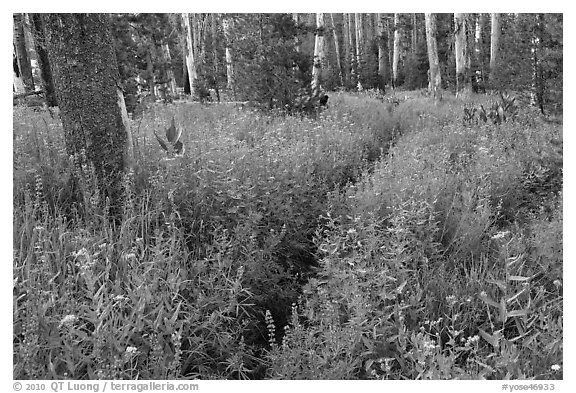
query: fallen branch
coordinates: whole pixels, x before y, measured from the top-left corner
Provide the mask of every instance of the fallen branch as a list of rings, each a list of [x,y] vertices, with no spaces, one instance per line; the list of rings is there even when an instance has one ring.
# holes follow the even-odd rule
[[[13,95],[13,99],[18,99],[33,95],[39,95],[44,94],[44,92],[43,90],[40,90],[36,91],[32,91]]]

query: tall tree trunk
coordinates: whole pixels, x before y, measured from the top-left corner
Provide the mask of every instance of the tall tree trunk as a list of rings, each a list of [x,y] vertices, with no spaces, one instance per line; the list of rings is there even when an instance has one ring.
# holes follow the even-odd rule
[[[393,87],[393,76],[392,67],[394,54],[393,51],[394,40],[393,33],[393,27],[390,26],[393,22],[393,17],[392,20],[389,14],[385,18],[385,27],[387,35],[388,68],[389,84]]]
[[[544,24],[544,14],[533,14],[533,28],[531,40],[532,66],[532,76],[531,103],[539,108],[542,114],[544,114],[544,80],[540,56],[542,49],[542,44]]]
[[[295,41],[295,49],[297,53],[300,53],[300,42],[298,36],[296,35],[294,39]],[[292,14],[292,18],[293,20],[295,25],[298,26],[300,22],[299,19],[299,15],[298,13],[294,13]]]
[[[358,77],[357,66],[355,48],[354,42],[355,30],[352,14],[348,12],[347,16],[348,24],[347,22],[350,53],[350,79],[351,85],[356,85],[358,80],[357,75]]]
[[[187,66],[188,78],[190,86],[191,95],[195,100],[199,99],[198,88],[198,80],[197,63],[194,50],[192,32],[190,22],[190,15],[187,13],[183,13],[182,16],[184,25],[184,29],[186,36],[186,62]]]
[[[417,25],[417,14],[413,12],[412,17],[412,49],[412,54],[416,53],[417,49],[418,42]]]
[[[67,154],[77,157],[81,162],[83,157],[93,164],[102,202],[108,201],[112,217],[119,218],[122,212],[122,182],[124,171],[130,160],[131,151],[129,143],[130,135],[126,126],[127,116],[122,93],[118,86],[119,73],[108,14],[42,14],[49,59],[52,69],[55,88],[65,135]]]
[[[350,45],[349,31],[350,33],[348,22],[347,14],[343,12],[342,16],[343,24],[343,35],[344,57],[343,61],[344,67],[345,88],[350,85],[351,64]]]
[[[456,92],[457,96],[462,94],[467,95],[471,92],[471,82],[469,66],[469,57],[467,31],[467,18],[466,14],[460,13],[454,13],[455,32],[454,30],[455,44],[456,72],[456,79],[457,85]]]
[[[484,51],[483,47],[484,39],[484,22],[485,24],[484,14],[478,13],[476,16],[475,32],[474,39],[474,60],[475,66],[474,75],[474,79],[477,89],[484,89],[484,80],[485,76],[484,65]]]
[[[176,96],[176,82],[173,68],[172,63],[172,59],[168,42],[164,41],[161,47],[165,65],[166,65],[166,76],[168,83],[169,89],[172,96]]]
[[[44,35],[44,31],[41,14],[36,13],[30,14],[30,18],[32,26],[34,40],[38,57],[38,64],[40,71],[40,75],[42,83],[42,87],[46,98],[46,102],[49,107],[53,107],[57,106],[57,102],[52,79],[52,75],[45,43]]]
[[[219,65],[217,47],[218,49],[218,25],[217,20],[218,14],[213,13],[211,23],[212,46],[213,58],[213,85],[216,92],[218,102],[220,102],[220,95],[218,83]]]
[[[311,87],[313,96],[319,96],[320,94],[322,79],[322,67],[324,63],[325,58],[324,47],[324,31],[325,27],[324,20],[324,13],[316,13],[316,27],[315,38],[314,55]]]
[[[13,39],[19,72],[25,87],[25,91],[34,91],[34,84],[31,64],[29,59],[24,30],[24,14],[15,13],[13,16]]]
[[[226,43],[225,50],[225,55],[227,75],[227,87],[233,94],[234,100],[236,96],[234,77],[234,69],[233,58],[231,49],[232,41],[231,29],[232,25],[232,21],[229,17],[223,16],[223,29]]]
[[[146,54],[146,77],[152,98],[156,99],[158,96],[155,74],[154,69],[154,63],[153,61],[155,48],[153,47],[155,46],[152,41],[152,37],[149,37],[148,47]]]
[[[498,76],[497,71],[499,60],[499,43],[501,31],[500,28],[500,13],[491,13],[491,34],[490,57],[490,81],[492,82],[496,80]]]
[[[358,81],[357,86],[361,90],[361,83],[363,72],[363,31],[362,14],[358,13],[354,13],[355,21],[356,43],[356,68]]]
[[[441,77],[438,54],[436,37],[437,33],[436,20],[436,15],[431,13],[425,13],[426,34],[429,64],[429,90],[432,95],[435,102],[442,100],[441,83]]]
[[[380,86],[383,91],[385,91],[386,79],[386,56],[384,30],[384,23],[382,18],[382,14],[378,14],[378,71]]]
[[[398,83],[398,68],[400,53],[400,14],[396,13],[394,15],[394,29],[393,62],[393,88],[396,88]]]
[[[14,93],[21,94],[26,93],[26,88],[22,80],[21,74],[19,69],[15,46],[13,44],[13,89]]]
[[[344,79],[342,66],[341,59],[341,54],[338,34],[334,20],[334,14],[330,12],[330,16],[333,34],[336,56],[336,60],[339,77],[340,82],[341,86],[344,86]]]

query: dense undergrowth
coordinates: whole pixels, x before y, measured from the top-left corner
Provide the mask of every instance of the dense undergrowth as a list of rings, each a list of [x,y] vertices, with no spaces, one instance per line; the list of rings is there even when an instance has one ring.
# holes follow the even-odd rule
[[[136,160],[125,180],[124,218],[119,225],[110,224],[91,167],[79,167],[65,152],[61,123],[48,115],[14,108],[14,378],[116,378],[121,379],[230,378],[392,379],[457,378],[562,378],[562,129],[524,107],[505,124],[462,124],[462,101],[448,97],[440,106],[409,92],[398,103],[384,103],[368,96],[333,95],[329,108],[316,119],[269,115],[224,105],[178,104],[154,107],[132,123]],[[186,155],[167,161],[152,135],[168,126],[173,115],[182,127]]]

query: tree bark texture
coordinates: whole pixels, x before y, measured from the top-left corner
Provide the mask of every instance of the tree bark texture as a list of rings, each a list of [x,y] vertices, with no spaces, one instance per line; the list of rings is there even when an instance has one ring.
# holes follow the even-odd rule
[[[52,78],[52,74],[45,42],[44,31],[41,14],[36,13],[30,14],[30,18],[32,25],[33,34],[36,50],[38,57],[38,64],[40,71],[40,75],[42,83],[42,88],[45,94],[46,102],[49,107],[53,107],[57,106],[57,101]]]
[[[491,13],[491,34],[490,57],[490,80],[493,81],[497,79],[497,70],[499,59],[499,43],[501,31],[500,28],[500,14],[496,13]]]
[[[378,73],[381,87],[384,91],[386,83],[386,56],[384,30],[384,23],[382,14],[378,14]]]
[[[119,77],[113,38],[110,29],[109,14],[42,14],[49,58],[52,69],[55,88],[65,135],[66,146],[68,154],[80,158],[84,155],[94,166],[101,197],[107,198],[110,204],[110,212],[113,217],[120,217],[122,209],[122,178],[130,154],[128,129],[126,127],[125,107],[122,108],[123,96],[118,87]]]
[[[225,50],[225,56],[227,75],[227,88],[233,92],[233,96],[235,97],[234,68],[233,59],[231,48],[232,40],[231,30],[232,24],[232,19],[225,17],[223,19],[223,30],[225,38],[226,43]]]
[[[218,82],[219,67],[218,54],[218,14],[214,13],[213,12],[211,20],[211,35],[212,43],[213,65],[213,86],[216,92],[218,102],[220,102],[220,96]]]
[[[13,38],[17,62],[20,75],[26,91],[34,91],[34,84],[31,64],[28,53],[24,29],[24,14],[15,13],[13,16]]]
[[[356,72],[359,85],[362,78],[361,78],[363,71],[363,54],[364,56],[363,49],[364,51],[363,44],[363,31],[362,14],[358,13],[354,13],[355,21],[356,45]]]
[[[339,77],[340,82],[342,86],[344,85],[344,81],[343,70],[341,60],[341,53],[339,41],[339,37],[334,19],[334,14],[330,13],[332,32],[333,30],[333,36],[335,48],[336,56],[336,60]]]
[[[182,16],[184,27],[186,46],[186,61],[189,85],[190,85],[191,96],[195,99],[199,99],[198,88],[198,79],[197,62],[195,57],[195,53],[194,49],[192,31],[190,21],[190,15],[187,13],[183,13]]]
[[[429,90],[433,97],[435,102],[442,100],[441,87],[441,75],[440,71],[436,36],[437,32],[436,21],[436,15],[431,13],[425,13],[426,34],[429,64]]]
[[[411,36],[412,42],[411,51],[414,55],[415,52],[416,54],[418,41],[417,26],[417,14],[413,12],[412,17],[412,38]]]
[[[166,79],[168,83],[169,90],[172,96],[175,96],[177,92],[176,89],[176,82],[173,68],[172,63],[172,58],[168,42],[164,41],[161,45],[163,59],[165,66],[166,75]]]
[[[455,13],[454,16],[455,32],[454,30],[455,47],[456,75],[457,95],[464,94],[469,94],[471,90],[470,66],[467,33],[467,15],[462,13]]]
[[[351,56],[348,21],[347,14],[343,12],[342,16],[343,26],[343,45],[344,57],[343,61],[344,71],[344,78],[347,87],[350,83],[351,65]]]
[[[542,49],[544,14],[533,14],[533,30],[531,39],[532,67],[532,78],[531,101],[532,105],[537,106],[544,115],[544,79],[540,57]]]
[[[398,68],[400,53],[400,14],[396,13],[394,15],[394,34],[393,57],[393,87],[396,88],[398,81]]]
[[[352,14],[349,13],[345,15],[347,16],[348,39],[350,54],[349,61],[350,59],[350,81],[353,86],[357,83],[357,66],[355,48],[354,42],[355,30]]]
[[[317,97],[320,93],[322,79],[322,67],[325,61],[324,42],[324,32],[325,28],[324,19],[324,13],[316,13],[316,28],[315,39],[314,54],[311,86],[313,95]]]
[[[483,61],[484,55],[483,57],[484,27],[484,15],[480,13],[476,17],[475,31],[474,40],[474,55],[475,69],[480,72],[481,77],[484,73]]]

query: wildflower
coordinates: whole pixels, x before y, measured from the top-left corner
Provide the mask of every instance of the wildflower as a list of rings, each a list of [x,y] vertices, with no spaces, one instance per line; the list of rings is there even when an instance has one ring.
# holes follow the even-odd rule
[[[434,350],[436,347],[435,341],[433,340],[430,341],[426,340],[424,342],[424,349],[427,350]]]
[[[72,325],[78,320],[77,316],[73,315],[74,314],[70,314],[65,316],[64,317],[60,322],[59,327],[66,326],[68,327]]]
[[[125,261],[131,260],[136,258],[135,254],[132,252],[130,253],[128,253],[123,256]]]
[[[479,336],[477,335],[473,335],[475,336],[468,337],[466,341],[466,345],[469,346],[478,342],[479,340]]]
[[[486,292],[485,291],[481,291],[480,296],[484,298],[488,296]]]
[[[127,354],[132,355],[137,353],[138,351],[136,347],[132,346],[128,346],[125,351],[126,353]]]
[[[454,295],[450,295],[446,297],[446,302],[450,305],[448,306],[453,306],[456,302],[456,296]]]
[[[555,364],[551,366],[552,371],[555,371],[556,372],[560,370],[561,369],[560,365],[556,364]]]
[[[491,237],[491,239],[496,240],[503,238],[509,234],[511,232],[507,231],[502,231],[504,232],[499,232],[495,235]]]
[[[88,258],[89,254],[86,248],[83,248],[77,251],[72,253],[72,254],[75,258],[82,257]]]
[[[560,280],[557,279],[553,281],[553,283],[557,288],[562,286],[562,284]]]
[[[121,295],[117,295],[114,297],[114,301],[123,301],[127,299],[125,296]]]

